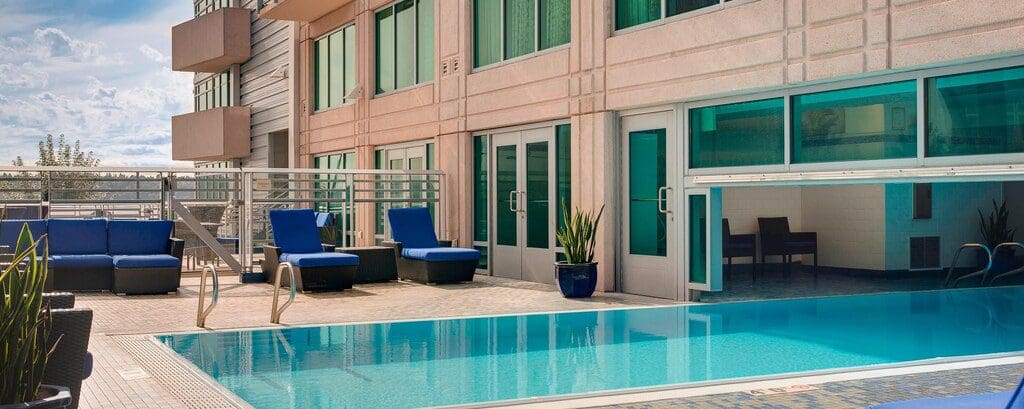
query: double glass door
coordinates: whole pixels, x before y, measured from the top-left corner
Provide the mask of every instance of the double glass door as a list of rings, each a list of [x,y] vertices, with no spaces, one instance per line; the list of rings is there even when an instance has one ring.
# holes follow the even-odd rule
[[[492,185],[492,238],[493,247],[492,267],[495,276],[548,283],[554,283],[553,263],[555,204],[551,199],[554,195],[555,187],[551,177],[555,174],[555,158],[551,127],[492,134],[491,153],[494,178]]]

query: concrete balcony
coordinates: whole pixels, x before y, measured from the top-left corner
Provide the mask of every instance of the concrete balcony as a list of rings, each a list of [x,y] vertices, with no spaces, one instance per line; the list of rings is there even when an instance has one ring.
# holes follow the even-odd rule
[[[215,161],[246,157],[250,154],[250,107],[231,107],[216,108],[172,117],[172,159],[184,161]]]
[[[266,0],[266,4],[263,7],[260,13],[260,18],[306,22],[312,22],[337,9],[353,2],[353,0]]]
[[[215,73],[225,71],[230,65],[244,62],[251,57],[250,25],[250,9],[242,8],[222,8],[172,27],[172,69],[176,71]]]

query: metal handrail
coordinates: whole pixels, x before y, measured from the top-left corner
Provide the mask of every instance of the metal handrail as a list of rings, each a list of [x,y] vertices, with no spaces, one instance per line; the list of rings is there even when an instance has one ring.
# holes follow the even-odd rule
[[[984,277],[992,266],[992,251],[985,245],[977,243],[966,243],[959,247],[955,255],[952,263],[949,269],[944,283],[944,287],[949,288],[953,273],[960,255],[965,248],[979,248],[985,251],[988,257],[988,261],[986,267],[983,269],[960,277],[952,282],[952,287],[956,287],[961,280],[974,277],[981,275],[984,283]]]
[[[994,277],[989,281],[989,285],[994,285],[995,281],[1006,277],[1018,274],[1024,271],[1024,265],[1018,268],[998,275]],[[1005,247],[1018,247],[1024,250],[1024,244],[1017,242],[1005,242],[996,246],[993,250],[993,254],[997,254],[1000,248]]]
[[[205,327],[205,322],[207,317],[212,311],[217,304],[219,297],[219,281],[218,274],[215,268],[212,264],[206,264],[203,268],[200,276],[201,280],[197,313],[197,318],[196,325],[199,327]],[[206,292],[206,280],[208,271],[212,272],[213,282],[213,291],[210,305],[204,309],[205,296]]]
[[[275,280],[271,316],[271,323],[276,324],[280,324],[280,319],[283,312],[293,303],[296,293],[296,287],[294,271],[292,264],[289,262],[283,262],[278,265]],[[278,303],[281,277],[285,267],[288,270],[290,278],[290,293],[288,301],[278,309]]]

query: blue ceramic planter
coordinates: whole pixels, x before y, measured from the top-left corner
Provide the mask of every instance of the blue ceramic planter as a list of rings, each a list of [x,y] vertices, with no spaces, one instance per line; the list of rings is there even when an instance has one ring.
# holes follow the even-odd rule
[[[579,298],[590,297],[595,290],[597,279],[597,263],[576,264],[556,263],[556,280],[563,295],[567,298]]]

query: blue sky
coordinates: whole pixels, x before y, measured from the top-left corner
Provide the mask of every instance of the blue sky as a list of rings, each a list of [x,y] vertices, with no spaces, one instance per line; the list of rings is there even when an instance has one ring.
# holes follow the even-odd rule
[[[191,74],[170,72],[170,27],[192,18],[191,0],[0,0],[0,164],[7,164],[20,154],[29,164],[36,159],[36,145],[47,133],[64,134],[71,140],[80,139],[85,149],[94,151],[104,165],[145,166],[170,166],[170,116],[191,111]]]

